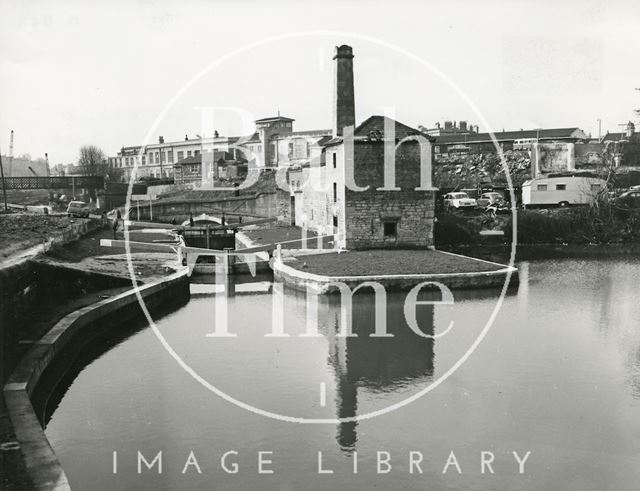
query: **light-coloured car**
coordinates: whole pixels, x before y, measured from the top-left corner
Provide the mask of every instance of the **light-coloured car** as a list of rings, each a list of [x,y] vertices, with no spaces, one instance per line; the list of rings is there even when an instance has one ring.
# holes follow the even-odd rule
[[[69,217],[89,217],[90,210],[88,204],[84,202],[80,201],[71,201],[68,206],[67,213]]]
[[[467,193],[463,192],[452,192],[446,194],[443,201],[445,208],[453,208],[457,209],[466,208],[474,208],[478,205],[475,199],[469,197]]]
[[[477,207],[484,208],[491,205],[499,205],[504,202],[504,198],[500,193],[496,192],[487,192],[483,193],[477,201]]]

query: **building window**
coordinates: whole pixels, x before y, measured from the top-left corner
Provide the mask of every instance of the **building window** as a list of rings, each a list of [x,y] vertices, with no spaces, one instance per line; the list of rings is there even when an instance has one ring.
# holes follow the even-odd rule
[[[440,146],[436,145],[434,148],[434,152],[437,154],[441,153],[440,152]]]
[[[566,190],[566,184],[557,184],[556,186],[556,190]]]
[[[168,155],[168,161],[169,163],[173,163],[173,151],[169,151],[167,155]]]
[[[192,151],[187,151],[187,157],[191,157],[192,155]]]
[[[177,160],[179,161],[183,159],[184,157],[184,151],[178,151],[177,154]]]
[[[333,153],[332,156],[333,168],[335,169],[337,166],[337,157],[336,153]]]
[[[384,236],[387,237],[397,237],[397,222],[393,221],[395,222],[384,222],[383,224],[383,228]]]
[[[194,152],[194,156],[198,156],[200,153],[200,151],[199,150],[195,150]]]
[[[538,184],[537,186],[537,190],[540,191],[546,191],[547,189],[547,185],[545,184]]]
[[[336,203],[337,203],[337,184],[335,181],[333,184],[333,202]]]
[[[145,155],[142,155],[141,158],[141,164],[144,165],[145,165]]]

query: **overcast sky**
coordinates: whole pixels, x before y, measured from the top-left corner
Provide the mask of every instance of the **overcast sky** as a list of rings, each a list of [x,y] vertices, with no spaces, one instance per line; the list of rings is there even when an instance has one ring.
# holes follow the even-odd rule
[[[487,130],[472,107],[437,72],[442,72],[472,101],[493,130],[579,126],[597,137],[599,117],[604,130],[620,131],[617,125],[633,118],[632,109],[640,107],[640,63],[640,1],[452,1],[442,2],[390,0],[300,2],[276,0],[262,1],[45,1],[1,0],[0,5],[0,149],[7,154],[10,129],[15,130],[15,154],[29,153],[34,159],[49,153],[51,164],[75,162],[80,145],[93,143],[114,156],[121,146],[140,144],[157,122],[150,139],[179,140],[203,132],[199,107],[226,106],[240,107],[256,119],[280,113],[295,119],[294,130],[331,128],[332,49],[337,44],[350,44],[354,49],[357,122],[392,106],[398,120],[413,126],[446,120],[467,120]],[[222,135],[237,135],[246,131],[237,115],[225,111],[216,114],[214,125]],[[184,89],[195,76],[221,58],[225,59]],[[268,38],[297,31],[300,35],[257,43]],[[159,115],[182,89],[183,93],[158,121]],[[340,35],[313,33],[319,30],[340,31]],[[403,50],[435,67],[429,69]],[[253,47],[229,57],[235,50],[258,43]]]

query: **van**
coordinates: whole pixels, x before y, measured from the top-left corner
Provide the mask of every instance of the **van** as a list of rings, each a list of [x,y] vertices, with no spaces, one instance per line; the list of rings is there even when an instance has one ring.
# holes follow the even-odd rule
[[[567,174],[563,175],[550,175],[526,181],[522,186],[522,207],[549,206],[557,206],[564,207],[572,205],[588,205],[593,203],[600,192],[606,188],[606,181],[592,175],[586,176],[575,174]]]

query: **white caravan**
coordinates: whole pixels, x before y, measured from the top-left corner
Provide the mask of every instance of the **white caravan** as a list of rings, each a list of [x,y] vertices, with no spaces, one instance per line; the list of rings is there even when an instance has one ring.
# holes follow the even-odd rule
[[[547,206],[587,205],[593,203],[598,194],[606,187],[606,181],[592,175],[568,174],[551,174],[545,177],[541,177],[526,181],[522,186],[522,203],[524,207]]]

